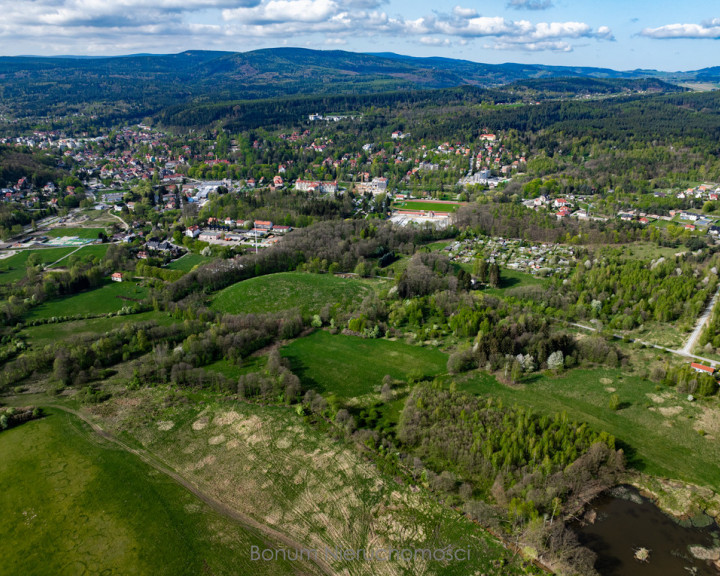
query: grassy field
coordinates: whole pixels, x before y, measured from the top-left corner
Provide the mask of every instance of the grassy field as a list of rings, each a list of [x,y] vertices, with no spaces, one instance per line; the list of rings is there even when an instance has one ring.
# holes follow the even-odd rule
[[[305,385],[322,392],[332,392],[342,398],[350,398],[370,393],[380,387],[383,377],[387,374],[397,379],[404,379],[411,373],[428,376],[433,376],[446,371],[447,355],[435,349],[417,347],[398,342],[379,339],[365,339],[353,336],[332,335],[324,331],[317,331],[308,336],[294,341],[282,349],[281,355],[289,359],[293,372],[299,376]]]
[[[442,240],[425,245],[424,247],[432,251],[438,251],[442,250],[448,246],[453,243],[453,240]]]
[[[643,472],[710,486],[716,490],[720,489],[720,421],[715,400],[691,402],[671,388],[660,387],[635,375],[626,373],[618,369],[578,369],[556,377],[538,376],[524,384],[511,388],[498,383],[494,377],[481,372],[457,379],[458,388],[485,395],[491,395],[510,404],[526,405],[547,413],[565,411],[571,419],[591,424],[596,430],[604,430],[614,435],[626,453],[630,465]],[[614,411],[608,407],[610,396],[615,393],[619,396],[621,409]],[[700,435],[699,430],[706,432],[705,436]]]
[[[531,286],[541,286],[547,282],[547,279],[528,273],[507,268],[501,267],[500,272],[500,286],[497,288],[486,288],[481,292],[496,295],[505,295],[509,289]],[[473,267],[473,263],[461,263],[460,267],[472,274]]]
[[[471,561],[429,562],[402,565],[396,562],[330,560],[334,573],[381,576],[421,574],[509,576],[523,572],[514,559],[476,525],[432,498],[423,490],[417,491],[380,474],[377,469],[351,447],[308,424],[292,407],[259,405],[239,402],[218,402],[207,396],[203,405],[165,401],[169,397],[184,395],[188,392],[159,387],[136,392],[135,403],[118,398],[97,409],[106,427],[132,435],[138,443],[159,456],[197,485],[204,486],[219,500],[288,535],[310,548],[375,549],[388,547],[471,548]],[[238,576],[255,573],[239,571]]]
[[[51,269],[57,269],[71,266],[73,262],[77,260],[82,261],[98,258],[102,259],[106,255],[109,245],[110,244],[91,244],[82,247],[64,258],[60,259]]]
[[[154,321],[161,325],[168,325],[178,321],[167,314],[162,312],[151,311],[137,314],[89,319],[27,327],[21,331],[20,335],[26,338],[29,343],[35,346],[41,346],[76,336],[81,336],[101,335],[114,329],[119,328],[126,324],[149,321]]]
[[[111,245],[106,243],[107,244],[96,244],[88,245],[83,247],[72,256],[75,256],[85,258],[89,256],[103,258],[107,252],[108,248]]]
[[[108,280],[103,286],[95,289],[47,301],[32,309],[25,315],[25,320],[29,320],[59,316],[72,316],[86,314],[100,314],[118,311],[126,306],[133,306],[137,301],[146,297],[148,293],[146,288],[139,286],[134,282],[112,282]]]
[[[676,253],[688,251],[686,246],[682,245],[676,248],[658,246],[657,244],[646,242],[636,242],[631,244],[620,246],[621,251],[627,258],[643,260],[649,260],[656,259],[660,257],[673,258]]]
[[[32,250],[25,250],[17,253],[12,256],[0,260],[0,283],[11,283],[19,281],[24,277],[28,259],[31,254],[39,254],[43,264],[48,264],[54,262],[73,251],[76,248],[66,247]]]
[[[439,212],[456,212],[460,204],[448,204],[436,202],[403,201],[393,204],[393,208],[403,210],[421,210]]]
[[[319,312],[326,304],[360,302],[380,280],[367,280],[356,278],[344,278],[327,274],[316,274],[288,272],[252,278],[233,285],[217,293],[211,305],[213,309],[234,314],[241,313],[261,313],[298,308],[305,314]]]
[[[231,379],[237,379],[239,376],[253,372],[257,372],[263,369],[267,361],[267,357],[263,356],[245,358],[241,366],[233,364],[226,360],[219,360],[204,367],[207,370],[218,372]]]
[[[188,253],[186,255],[166,265],[168,269],[177,270],[188,272],[197,266],[210,262],[212,259],[198,254]]]
[[[616,331],[620,334],[626,334],[630,337],[639,339],[646,342],[676,349],[683,347],[685,342],[689,337],[691,332],[694,327],[692,323],[674,323],[646,322],[643,326],[630,331]]]
[[[3,512],[0,518],[0,553],[3,573],[32,575],[127,574],[189,575],[194,574],[295,574],[302,565],[291,566],[289,562],[250,562],[250,546],[267,547],[262,538],[212,511],[207,505],[173,481],[155,471],[136,457],[103,440],[76,418],[58,411],[51,411],[49,416],[1,433],[0,450],[0,502]]]
[[[98,235],[105,232],[105,228],[98,228],[60,227],[43,232],[46,235],[52,237],[77,237],[81,239],[95,240],[98,239]]]
[[[509,289],[530,286],[542,286],[546,281],[545,279],[528,273],[506,268],[501,268],[500,273],[500,286],[497,288],[489,288],[483,291],[486,293],[498,295],[505,294]]]

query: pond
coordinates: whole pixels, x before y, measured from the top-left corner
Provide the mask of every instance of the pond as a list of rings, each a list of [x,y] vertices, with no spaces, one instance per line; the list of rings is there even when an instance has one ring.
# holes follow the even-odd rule
[[[720,530],[713,519],[703,515],[681,523],[662,512],[654,503],[643,497],[632,487],[620,486],[594,500],[582,523],[574,525],[581,543],[599,555],[594,568],[603,576],[677,576],[681,575],[718,576],[720,563],[713,561],[720,559]],[[646,560],[636,559],[646,556]]]

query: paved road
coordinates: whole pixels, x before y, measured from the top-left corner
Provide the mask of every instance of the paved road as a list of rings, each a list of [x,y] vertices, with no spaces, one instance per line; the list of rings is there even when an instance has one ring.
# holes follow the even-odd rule
[[[93,431],[105,439],[139,458],[159,472],[166,475],[189,491],[217,512],[237,522],[246,528],[260,533],[268,538],[289,548],[296,550],[300,553],[302,549],[307,549],[308,547],[292,539],[286,535],[224,504],[207,493],[191,482],[163,464],[147,451],[133,448],[123,442],[91,420],[82,413],[60,405],[48,404],[48,407],[59,409],[75,416],[89,425]],[[314,563],[321,573],[331,576],[336,573],[332,567],[320,558],[315,558]]]
[[[685,345],[680,351],[688,355],[691,354],[702,332],[710,317],[717,300],[720,293],[720,287],[719,287],[705,310],[698,320],[696,326]]]

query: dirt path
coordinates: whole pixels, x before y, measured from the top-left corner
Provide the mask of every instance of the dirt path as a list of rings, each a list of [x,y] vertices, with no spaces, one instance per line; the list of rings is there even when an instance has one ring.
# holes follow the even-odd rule
[[[63,260],[74,254],[86,246],[84,245],[83,245],[74,250],[52,263],[45,266],[45,270],[51,268]]]
[[[128,230],[129,229],[129,225],[121,218],[113,213],[113,209],[110,209],[108,212],[109,215],[118,220],[121,224],[124,230]]]
[[[91,427],[93,431],[103,438],[124,450],[136,456],[159,472],[166,475],[189,491],[217,512],[235,521],[244,527],[258,532],[267,537],[287,547],[299,551],[308,548],[284,534],[226,505],[205,492],[173,470],[167,467],[146,451],[133,448],[105,430],[82,413],[60,405],[48,404],[47,407],[59,409],[80,419]],[[316,558],[313,562],[322,573],[332,576],[335,572],[332,567],[320,558]]]
[[[643,345],[668,352],[677,355],[693,359],[700,360],[712,366],[720,365],[719,361],[710,359],[689,353],[684,350],[687,346],[680,350],[673,349],[648,342],[643,341],[639,339],[628,338],[627,340],[634,343],[636,342]],[[572,322],[568,322],[566,324],[590,331],[597,332],[596,328]],[[620,334],[612,334],[613,337],[621,340],[627,338]],[[699,324],[701,329],[705,322]]]

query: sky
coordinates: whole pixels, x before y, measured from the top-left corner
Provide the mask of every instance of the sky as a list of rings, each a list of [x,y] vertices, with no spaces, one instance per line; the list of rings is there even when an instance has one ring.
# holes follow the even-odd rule
[[[437,56],[491,63],[509,62],[602,67],[624,70],[641,68],[671,71],[692,70],[720,64],[720,3],[713,1],[619,0],[492,0],[440,3],[428,0],[0,0],[0,55],[120,55],[138,53],[176,53],[192,49],[238,51],[284,46],[359,52],[392,52],[414,56]]]

